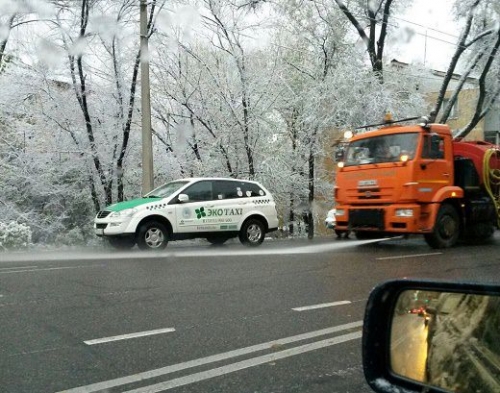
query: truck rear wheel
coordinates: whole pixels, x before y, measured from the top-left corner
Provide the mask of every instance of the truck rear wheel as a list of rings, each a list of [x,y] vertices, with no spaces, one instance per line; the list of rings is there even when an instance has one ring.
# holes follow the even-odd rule
[[[456,243],[460,234],[460,225],[458,213],[454,207],[449,204],[444,204],[440,207],[434,227],[433,232],[424,235],[425,240],[429,246],[436,249],[453,247]]]
[[[464,232],[462,237],[464,241],[470,244],[482,244],[486,243],[491,240],[494,234],[495,230],[495,222],[480,222],[478,223],[471,224],[464,228]]]

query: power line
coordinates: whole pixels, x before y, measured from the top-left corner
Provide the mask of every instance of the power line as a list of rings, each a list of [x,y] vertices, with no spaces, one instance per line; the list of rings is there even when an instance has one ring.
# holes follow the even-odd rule
[[[433,36],[428,35],[427,32],[423,33],[415,30],[413,34],[425,37],[426,41],[428,39],[441,42],[458,48],[461,48],[468,51],[472,48],[468,45],[460,45],[456,42],[451,42],[444,39]],[[458,39],[460,38],[458,37],[436,29],[431,28],[412,22],[393,16],[391,17],[395,19],[399,19],[405,22],[416,25],[420,27],[446,35]],[[397,24],[386,23],[390,26],[398,28],[402,27]]]
[[[456,43],[452,42],[432,36],[428,35],[423,33],[415,32],[415,34],[423,36],[427,38],[431,39],[445,43],[455,46],[460,46]],[[464,47],[466,49],[468,49],[469,48],[465,46],[461,46]]]
[[[429,30],[437,32],[441,34],[450,36],[450,37],[458,39],[459,37],[449,33],[433,28],[425,26],[421,24],[415,22],[409,21],[399,17],[394,16],[390,16],[394,19],[400,20],[407,23],[424,28],[427,30]]]

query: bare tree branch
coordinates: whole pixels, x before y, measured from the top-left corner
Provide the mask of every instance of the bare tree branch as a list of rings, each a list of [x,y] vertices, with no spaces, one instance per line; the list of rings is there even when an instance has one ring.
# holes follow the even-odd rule
[[[434,122],[440,110],[449,84],[453,76],[455,69],[462,54],[466,48],[466,40],[469,34],[471,29],[474,16],[474,12],[481,0],[475,0],[470,9],[467,16],[466,23],[459,40],[457,46],[456,50],[451,60],[441,86],[436,102],[432,111],[430,115],[430,121]]]
[[[490,53],[479,79],[479,96],[476,105],[476,110],[474,115],[468,124],[456,134],[455,138],[462,138],[471,132],[474,128],[484,117],[488,111],[489,108],[485,108],[484,104],[488,94],[486,83],[487,76],[492,64],[498,53],[500,46],[500,28],[497,31],[497,38],[494,45],[491,49]],[[490,102],[490,104],[494,103],[498,96],[493,96]],[[495,94],[498,94],[498,88]]]

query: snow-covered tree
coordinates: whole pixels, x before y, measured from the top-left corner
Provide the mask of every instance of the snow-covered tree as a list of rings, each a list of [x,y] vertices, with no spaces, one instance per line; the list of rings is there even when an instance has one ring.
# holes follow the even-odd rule
[[[407,1],[401,0],[356,0],[346,3],[342,0],[334,0],[338,7],[353,26],[366,49],[373,72],[377,75],[382,83],[384,79],[383,69],[385,61],[384,56],[384,52],[386,48],[386,41],[389,31],[391,15],[403,9],[407,5]],[[315,0],[322,5],[326,4],[325,0]]]
[[[476,126],[494,106],[500,95],[500,56],[499,52],[500,46],[500,7],[497,2],[489,0],[469,0],[467,1],[457,1],[455,5],[456,17],[458,21],[464,20],[464,26],[457,44],[455,52],[450,61],[446,75],[433,110],[433,116],[439,114],[449,82],[459,63],[463,64],[464,70],[460,81],[453,94],[442,111],[438,122],[445,123],[448,119],[452,109],[465,82],[466,78],[472,75],[477,75],[479,92],[474,113],[466,126],[457,132],[456,137],[464,137],[472,131]]]
[[[244,11],[227,2],[221,1],[207,1],[199,4],[203,7],[203,34],[189,41],[183,40],[183,33],[172,29],[158,32],[165,38],[161,57],[155,64],[158,81],[156,105],[156,117],[160,120],[165,136],[163,140],[166,151],[180,158],[186,152],[188,159],[182,167],[184,173],[202,173],[207,170],[234,177],[258,178],[259,171],[255,156],[266,139],[267,125],[266,114],[272,110],[272,103],[277,93],[268,89],[269,80],[273,78],[273,65],[268,63],[264,51],[249,44],[247,37],[254,34]],[[178,141],[175,145],[169,141]]]

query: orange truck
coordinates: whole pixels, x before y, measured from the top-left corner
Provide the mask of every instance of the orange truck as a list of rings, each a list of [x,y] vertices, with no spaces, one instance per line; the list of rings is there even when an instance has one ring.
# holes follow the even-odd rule
[[[434,248],[444,248],[454,246],[460,239],[479,241],[492,237],[500,222],[500,150],[498,146],[482,141],[473,142],[454,140],[449,126],[441,124],[431,124],[423,117],[421,124],[403,125],[390,122],[375,130],[357,134],[348,139],[338,164],[334,193],[336,213],[336,229],[340,231],[353,231],[358,239],[400,235],[423,234],[428,245]]]

